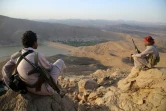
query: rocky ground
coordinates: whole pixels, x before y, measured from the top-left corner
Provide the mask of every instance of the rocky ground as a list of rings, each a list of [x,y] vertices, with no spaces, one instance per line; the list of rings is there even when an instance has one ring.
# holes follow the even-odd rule
[[[109,69],[105,70],[98,70],[93,73],[89,75],[84,76],[68,75],[63,75],[59,77],[59,83],[66,92],[66,97],[62,98],[57,94],[50,96],[42,96],[31,94],[22,95],[14,92],[10,90],[8,91],[4,95],[0,97],[0,104],[1,110],[6,111],[12,110],[17,111],[165,111],[166,109],[166,105],[165,107],[166,101],[166,68],[157,68],[151,69],[144,71],[133,68],[130,72],[121,69],[117,69],[113,71]]]
[[[120,69],[115,70],[114,74],[109,70],[99,70],[89,75],[91,76],[77,77],[65,77],[64,79],[60,78],[61,84],[63,88],[67,89],[68,94],[67,94],[74,102],[78,104],[78,110],[83,111],[103,111],[101,110],[108,111],[161,111],[165,111],[166,109],[166,105],[165,107],[166,101],[166,70],[165,68],[157,69],[152,69],[145,71],[140,70],[133,68],[130,73],[127,72]]]

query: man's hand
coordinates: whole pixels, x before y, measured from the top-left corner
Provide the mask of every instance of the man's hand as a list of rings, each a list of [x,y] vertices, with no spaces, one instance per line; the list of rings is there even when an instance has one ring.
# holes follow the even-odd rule
[[[130,57],[130,61],[133,62],[133,58],[132,55],[134,54],[131,54]]]

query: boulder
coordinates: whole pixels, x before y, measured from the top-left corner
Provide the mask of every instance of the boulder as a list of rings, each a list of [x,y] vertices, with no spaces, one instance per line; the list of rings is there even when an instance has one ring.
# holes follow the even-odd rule
[[[147,70],[139,70],[135,68],[133,68],[131,72],[128,76],[128,77],[118,82],[118,88],[123,92],[119,97],[118,99],[119,103],[121,109],[128,110],[145,110],[160,111],[164,111],[166,110],[166,106],[163,104],[166,104],[166,70],[165,68],[159,69],[155,68]],[[133,89],[138,89],[133,91]]]
[[[98,88],[98,85],[96,81],[89,79],[84,79],[86,80],[82,80],[78,82],[79,93],[87,93],[92,91]]]
[[[141,71],[139,74],[139,75],[136,79],[137,84],[139,88],[148,88],[146,87],[151,88],[162,88],[166,93],[166,85],[161,85],[165,83],[166,83],[166,69],[164,72],[164,70],[162,71],[158,69],[150,69],[146,71]]]

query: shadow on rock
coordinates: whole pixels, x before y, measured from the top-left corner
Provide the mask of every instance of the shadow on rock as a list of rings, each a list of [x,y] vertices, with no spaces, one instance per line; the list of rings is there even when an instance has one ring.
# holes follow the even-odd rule
[[[51,62],[55,62],[57,59],[61,59],[64,60],[67,67],[67,73],[70,74],[74,74],[78,75],[81,74],[85,74],[83,75],[89,74],[99,69],[103,69],[104,70],[109,68],[111,68],[103,65],[98,61],[94,59],[85,57],[80,57],[70,56],[59,54],[58,55],[52,56],[47,59]]]
[[[131,66],[135,65],[134,64],[133,62],[135,61],[130,61],[130,57],[124,57],[123,59],[122,57],[122,62],[127,64]]]

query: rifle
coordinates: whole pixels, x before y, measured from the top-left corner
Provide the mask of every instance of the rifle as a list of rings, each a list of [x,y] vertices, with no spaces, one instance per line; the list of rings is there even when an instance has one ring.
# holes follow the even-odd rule
[[[61,97],[63,98],[65,94],[61,94],[61,93],[60,89],[58,87],[54,82],[52,77],[51,77],[49,73],[46,69],[39,67],[41,66],[36,65],[28,60],[28,59],[21,55],[30,65],[34,68],[33,71],[37,72],[41,75],[39,76],[43,76],[42,77],[54,90],[56,90],[58,94],[60,94]]]
[[[136,45],[135,44],[134,40],[132,38],[133,45],[134,43],[135,50],[137,53],[141,53],[138,49]]]

